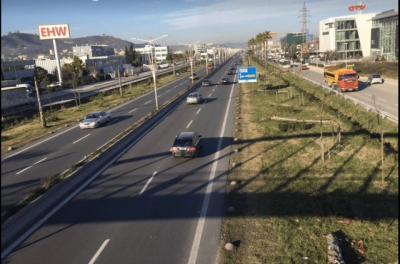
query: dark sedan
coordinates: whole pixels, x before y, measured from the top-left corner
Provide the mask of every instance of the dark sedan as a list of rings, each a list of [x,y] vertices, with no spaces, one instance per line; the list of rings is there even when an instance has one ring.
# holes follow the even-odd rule
[[[229,84],[230,83],[230,79],[225,77],[223,77],[222,79],[221,77],[220,84]]]
[[[199,153],[199,152],[202,147],[202,136],[200,135],[196,132],[180,132],[176,137],[170,150],[172,154],[173,157],[192,157],[192,158],[196,157]]]
[[[211,86],[211,80],[209,79],[203,79],[202,84],[202,86]]]

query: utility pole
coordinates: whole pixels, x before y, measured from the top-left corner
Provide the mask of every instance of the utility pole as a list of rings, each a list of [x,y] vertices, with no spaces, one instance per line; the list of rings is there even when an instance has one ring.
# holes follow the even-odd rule
[[[301,53],[301,64],[303,60],[303,47],[306,42],[306,38],[307,24],[307,17],[309,17],[309,15],[307,15],[307,12],[309,12],[306,7],[305,2],[303,2],[303,8],[299,11],[302,12],[301,18],[302,16],[302,36]]]
[[[120,93],[120,97],[123,97],[123,94],[121,82],[120,70],[120,66],[118,62],[118,75],[119,83]]]
[[[37,83],[36,76],[34,76],[34,80],[36,93],[37,97],[39,111],[41,123],[42,128],[46,128],[47,126],[43,113],[43,109],[41,104],[40,95]]]

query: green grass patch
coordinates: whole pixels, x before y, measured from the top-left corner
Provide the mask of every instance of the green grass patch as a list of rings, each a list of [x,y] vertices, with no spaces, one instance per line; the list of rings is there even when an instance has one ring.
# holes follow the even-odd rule
[[[242,150],[231,155],[231,163],[239,163],[238,167],[232,168],[229,174],[229,181],[237,181],[236,185],[229,185],[225,209],[233,205],[235,212],[226,212],[223,222],[221,248],[218,263],[328,263],[326,235],[335,234],[341,241],[341,246],[346,263],[398,263],[398,126],[389,120],[379,119],[375,114],[344,100],[290,74],[268,68],[265,80],[259,86],[270,84],[276,87],[289,83],[283,90],[293,88],[293,94],[257,91],[249,84],[240,84],[241,130],[235,131],[234,138],[243,139],[233,146]],[[236,250],[228,251],[223,248],[225,243],[234,241],[239,245]],[[382,167],[382,147],[379,131],[384,131],[384,162]],[[327,120],[331,122],[321,124],[301,121],[306,120]],[[289,120],[274,120],[271,116],[277,116]],[[339,123],[341,131],[340,144],[337,131]],[[266,70],[257,65],[259,72]]]

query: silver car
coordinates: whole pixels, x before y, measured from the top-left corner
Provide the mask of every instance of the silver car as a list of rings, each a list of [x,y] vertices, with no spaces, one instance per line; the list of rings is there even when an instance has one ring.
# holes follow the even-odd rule
[[[99,127],[103,124],[108,122],[111,120],[110,113],[111,112],[105,111],[96,111],[89,113],[80,123],[79,125],[81,129],[90,128],[95,128]]]
[[[381,75],[377,74],[371,74],[368,78],[367,82],[369,86],[370,85],[373,85],[371,84],[377,83],[382,84],[383,82],[383,78],[382,80]]]
[[[202,95],[197,92],[192,92],[194,93],[190,93],[187,97],[187,104],[197,104],[202,102]]]

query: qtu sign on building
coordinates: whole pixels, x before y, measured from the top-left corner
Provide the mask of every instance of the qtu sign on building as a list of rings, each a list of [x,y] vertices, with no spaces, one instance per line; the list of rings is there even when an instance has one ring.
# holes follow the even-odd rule
[[[59,82],[62,83],[61,67],[60,62],[58,55],[57,47],[56,43],[56,39],[66,39],[70,38],[69,24],[55,24],[53,25],[39,25],[38,28],[39,36],[40,40],[44,40],[53,39],[53,43],[55,55],[55,57],[57,64],[57,69],[59,78]]]

